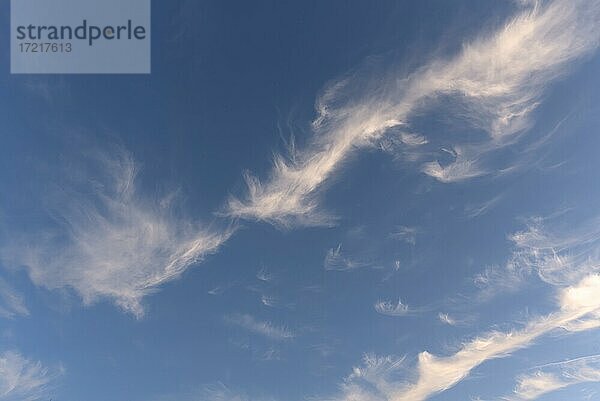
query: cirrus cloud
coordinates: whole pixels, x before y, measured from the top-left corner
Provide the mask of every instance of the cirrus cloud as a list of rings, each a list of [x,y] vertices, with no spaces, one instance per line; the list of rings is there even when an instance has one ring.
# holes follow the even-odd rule
[[[217,251],[233,232],[232,228],[212,229],[177,216],[171,194],[158,199],[145,195],[138,185],[139,168],[130,153],[120,146],[109,149],[92,150],[88,156],[87,167],[76,171],[65,171],[60,187],[42,195],[49,206],[52,225],[47,229],[14,234],[0,250],[0,256],[6,265],[15,267],[24,266],[34,284],[51,289],[72,288],[82,297],[85,304],[91,304],[101,299],[110,299],[125,310],[141,317],[143,311],[142,298],[155,291],[163,284],[179,277],[185,271],[208,255]]]
[[[540,103],[542,94],[549,84],[566,74],[574,62],[596,50],[600,39],[600,4],[596,1],[574,0],[556,0],[547,2],[529,2],[501,28],[490,34],[484,34],[466,43],[457,55],[448,59],[435,59],[409,74],[379,72],[363,81],[349,75],[326,88],[317,101],[317,117],[312,124],[313,135],[301,150],[291,145],[288,156],[276,155],[268,178],[264,181],[246,172],[247,192],[245,198],[230,197],[226,207],[226,215],[264,221],[283,227],[298,225],[329,225],[334,221],[319,208],[319,195],[324,185],[358,149],[371,146],[388,134],[400,131],[401,138],[414,115],[436,105],[435,100],[445,96],[454,99],[471,125],[487,132],[489,136],[474,144],[454,144],[450,150],[454,155],[453,161],[443,164],[436,160],[427,161],[421,168],[424,173],[446,183],[463,181],[487,173],[481,161],[487,154],[515,142],[520,134],[531,126],[530,116]],[[425,136],[420,135],[418,140],[399,141],[412,148],[431,144]]]

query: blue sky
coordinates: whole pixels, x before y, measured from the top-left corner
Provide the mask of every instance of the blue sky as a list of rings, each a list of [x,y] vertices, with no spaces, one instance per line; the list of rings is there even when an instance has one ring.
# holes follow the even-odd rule
[[[600,226],[598,160],[600,2],[591,0],[451,1],[209,2],[184,0],[152,3],[152,75],[9,75],[9,50],[0,51],[1,124],[0,169],[0,400],[74,401],[253,401],[600,400]],[[9,33],[8,2],[2,2],[2,33]]]

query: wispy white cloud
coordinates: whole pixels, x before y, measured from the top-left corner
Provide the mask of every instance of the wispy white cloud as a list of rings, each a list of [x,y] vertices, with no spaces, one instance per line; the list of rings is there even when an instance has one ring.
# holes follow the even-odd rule
[[[486,214],[498,204],[503,196],[499,195],[482,203],[477,205],[472,204],[465,207],[465,213],[468,218],[475,218]]]
[[[465,344],[460,351],[451,357],[437,358],[425,353],[420,355],[419,363],[420,379],[408,392],[408,398],[399,398],[394,400],[414,399],[445,390],[464,378],[476,366],[486,360],[503,356],[511,351],[527,346],[538,337],[558,328],[574,332],[594,329],[600,327],[600,305],[594,293],[600,290],[600,261],[598,247],[600,240],[597,218],[589,219],[585,224],[576,226],[571,219],[569,224],[562,226],[555,224],[548,228],[547,221],[565,215],[562,213],[551,218],[534,218],[529,220],[525,229],[509,236],[515,247],[506,266],[490,268],[476,277],[476,283],[482,287],[482,295],[489,296],[498,292],[511,291],[519,287],[532,275],[538,276],[544,282],[559,288],[559,311],[531,322],[522,330],[503,334],[495,333]],[[535,384],[551,386],[555,376],[544,374],[524,381],[523,388],[532,389]],[[441,379],[447,373],[448,381],[440,380],[439,383],[452,384],[447,387],[440,386],[432,393],[433,387],[426,377],[437,374]],[[458,373],[452,381],[452,375]],[[558,380],[555,384],[564,383]]]
[[[437,316],[438,320],[443,324],[451,326],[466,326],[471,324],[476,321],[476,315],[472,314],[471,315],[461,314],[451,314],[443,312],[439,312]]]
[[[252,316],[247,314],[236,314],[232,315],[229,315],[224,318],[226,322],[240,327],[251,332],[273,340],[281,341],[290,340],[296,337],[295,333],[286,327],[284,326],[279,326],[267,321],[259,321]]]
[[[542,318],[535,319],[528,323],[523,329],[509,332],[493,332],[474,339],[464,344],[455,354],[445,357],[438,357],[426,352],[419,353],[418,364],[418,380],[393,394],[392,399],[396,401],[415,401],[424,400],[435,394],[449,389],[468,376],[471,371],[485,361],[506,356],[515,351],[528,346],[539,337],[559,328],[563,328],[581,319],[589,318],[600,311],[600,300],[594,295],[594,291],[600,291],[600,276],[595,275],[586,278],[578,284],[563,290],[559,294],[559,311]]]
[[[563,226],[555,226],[548,228],[545,224],[548,219],[534,218],[529,221],[526,229],[516,233],[510,237],[517,249],[514,253],[509,267],[516,266],[536,274],[545,282],[554,285],[564,285],[578,280],[587,275],[600,272],[600,253],[598,245],[600,245],[600,219],[594,218],[582,225],[573,227],[573,223]]]
[[[264,282],[269,282],[273,281],[274,277],[272,273],[265,267],[263,267],[257,272],[256,277],[257,279]]]
[[[498,293],[512,291],[521,287],[528,277],[535,275],[548,284],[558,286],[564,286],[577,281],[588,275],[600,273],[600,221],[596,216],[583,224],[574,224],[572,220],[567,224],[547,223],[554,218],[544,218],[536,217],[528,220],[524,229],[509,236],[509,240],[515,245],[511,257],[505,266],[495,266],[489,267],[475,277],[475,283],[480,289],[480,296],[487,299]]]
[[[443,182],[455,182],[482,175],[487,171],[480,163],[485,154],[512,143],[517,139],[516,135],[530,126],[529,116],[539,103],[544,90],[551,82],[564,75],[574,61],[598,48],[600,7],[597,1],[575,0],[555,0],[547,2],[530,2],[523,4],[517,15],[493,33],[483,35],[465,44],[459,54],[448,60],[434,60],[409,75],[378,73],[376,79],[349,76],[336,82],[326,89],[317,102],[317,117],[313,123],[314,135],[302,150],[290,145],[289,157],[277,155],[269,178],[265,182],[247,173],[248,192],[245,199],[230,198],[226,212],[232,216],[266,221],[282,226],[331,224],[331,219],[318,208],[318,195],[323,186],[356,149],[373,145],[387,133],[404,132],[415,112],[423,112],[439,96],[452,97],[463,109],[462,113],[476,127],[487,131],[490,137],[477,144],[457,144],[453,147],[454,161],[443,165],[436,160],[425,163],[421,170]],[[407,146],[424,146],[428,139],[423,137],[416,140],[408,140]]]
[[[388,301],[384,301],[380,300],[374,304],[374,309],[379,313],[383,315],[392,316],[407,316],[415,311],[405,304],[400,300],[396,302]]]
[[[227,289],[221,286],[217,286],[210,289],[207,293],[210,295],[217,296],[215,295],[220,295]]]
[[[473,281],[478,290],[477,297],[483,301],[487,301],[499,294],[511,293],[520,289],[526,280],[528,273],[517,265],[509,263],[504,266],[499,266],[495,265],[486,267],[483,271],[475,275]]]
[[[384,357],[377,356],[373,354],[365,354],[362,366],[354,367],[352,373],[346,377],[340,386],[341,390],[341,394],[339,397],[327,398],[323,400],[332,401],[352,401],[356,400],[365,401],[385,401],[390,400],[389,396],[395,390],[395,382],[398,374],[406,371],[405,358],[398,358],[390,356]]]
[[[276,298],[273,296],[262,294],[260,298],[263,305],[269,307],[275,307],[277,304],[277,298]]]
[[[527,229],[510,236],[515,245],[515,252],[508,264],[516,271],[534,272],[545,271],[546,282],[557,286],[555,311],[547,315],[531,319],[519,329],[488,332],[466,341],[452,354],[445,356],[435,356],[428,352],[419,353],[416,366],[409,365],[405,358],[366,356],[363,365],[356,368],[340,385],[341,393],[333,397],[318,399],[356,401],[416,401],[425,400],[454,386],[469,376],[476,367],[490,360],[506,357],[519,350],[528,347],[541,337],[557,331],[577,332],[600,327],[600,278],[590,253],[595,247],[597,238],[594,219],[585,228],[551,231],[542,229],[544,219],[531,219]],[[512,401],[533,399],[550,391],[555,391],[570,385],[598,380],[597,356],[537,368],[534,374],[521,376],[513,394],[505,399]],[[278,334],[272,334],[273,325],[247,316],[237,319],[237,325],[270,338],[280,337],[281,331],[275,330]],[[556,273],[544,256],[563,252],[574,253],[580,256],[571,260],[572,264],[566,265],[570,273],[548,275],[548,271]],[[382,310],[403,313],[410,309],[401,303],[381,302]],[[441,314],[440,319],[450,323],[455,322],[449,316]],[[555,251],[547,251],[555,247]]]
[[[552,373],[537,372],[532,375],[522,376],[519,380],[518,386],[515,390],[515,396],[505,398],[511,400],[533,400],[543,395],[563,388],[568,385]]]
[[[245,395],[236,393],[222,383],[217,383],[217,384],[205,387],[201,393],[199,399],[205,401],[250,401]]]
[[[443,323],[448,325],[453,326],[457,325],[457,320],[452,317],[449,314],[440,312],[438,315],[438,317],[439,321]]]
[[[600,382],[600,356],[594,355],[546,365],[542,367],[537,368],[534,373],[523,375],[518,378],[518,383],[512,395],[507,397],[502,398],[509,401],[517,401],[534,400],[548,393],[554,392],[570,386],[585,383]]]
[[[44,366],[39,362],[28,360],[19,353],[14,351],[7,351],[0,355],[0,400],[5,401],[31,401],[40,399],[48,396],[48,391],[54,383],[57,378],[63,373],[63,369],[51,369]]]
[[[444,183],[450,183],[463,181],[484,175],[486,172],[480,165],[477,159],[472,159],[466,158],[461,148],[456,147],[451,151],[454,158],[453,162],[446,165],[442,166],[439,161],[434,161],[426,163],[422,166],[422,171],[426,174]]]
[[[267,349],[260,357],[260,360],[265,361],[278,361],[282,359],[281,353],[280,350],[271,347],[271,348]]]
[[[352,381],[344,384],[342,394],[334,399],[348,401],[357,399],[372,401],[380,400],[403,401],[421,401],[453,387],[468,376],[474,368],[489,360],[505,357],[518,350],[528,347],[539,337],[559,329],[575,332],[597,327],[597,322],[600,315],[600,298],[596,297],[600,290],[600,275],[590,275],[574,285],[559,290],[557,296],[557,309],[554,313],[530,320],[522,329],[505,332],[494,331],[480,336],[466,342],[453,354],[446,356],[435,356],[426,351],[419,354],[413,382],[401,378],[390,379],[390,369],[385,369],[383,374],[375,374],[369,380],[369,386]]]
[[[24,302],[23,296],[14,289],[2,278],[0,278],[0,317],[9,319],[18,316],[25,316],[29,315],[29,311]]]
[[[143,313],[142,298],[166,282],[176,279],[187,269],[218,249],[231,235],[232,229],[212,230],[178,216],[171,194],[158,199],[143,194],[138,184],[138,167],[129,153],[120,146],[105,150],[94,150],[87,154],[87,164],[66,170],[57,189],[41,195],[47,202],[53,222],[53,227],[42,231],[17,234],[0,249],[0,255],[5,264],[15,267],[25,266],[32,281],[37,285],[52,289],[63,287],[74,288],[87,305],[103,298],[109,298],[125,310],[139,316]]]
[[[162,395],[151,399],[154,401],[263,401],[272,400],[271,398],[259,397],[251,397],[244,393],[235,391],[221,382],[218,382],[213,384],[205,385],[192,389],[173,394]]]
[[[331,248],[327,253],[324,260],[324,268],[327,270],[332,270],[343,271],[352,270],[368,266],[367,262],[358,260],[344,255],[342,248],[342,244],[340,244],[335,248]]]
[[[401,226],[391,233],[391,238],[403,241],[411,245],[416,245],[417,236],[420,232],[419,228],[415,227]]]
[[[249,285],[245,288],[249,291],[257,294],[259,300],[262,305],[268,307],[279,307],[283,305],[279,297],[273,294],[273,291],[267,289],[262,286]]]

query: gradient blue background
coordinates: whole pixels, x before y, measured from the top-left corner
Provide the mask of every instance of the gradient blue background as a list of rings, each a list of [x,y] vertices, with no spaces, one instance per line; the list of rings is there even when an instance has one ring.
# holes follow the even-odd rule
[[[568,217],[576,221],[597,211],[600,192],[598,182],[599,58],[593,57],[575,67],[570,75],[550,87],[535,114],[535,123],[525,141],[535,141],[566,118],[558,133],[531,164],[514,174],[444,185],[384,153],[373,150],[356,153],[324,191],[322,206],[340,218],[336,227],[282,230],[263,223],[244,222],[239,232],[216,254],[145,299],[146,317],[138,320],[106,301],[85,307],[75,292],[34,287],[24,270],[2,267],[1,276],[24,295],[31,316],[0,320],[0,349],[16,349],[33,359],[64,366],[65,373],[47,398],[56,401],[106,401],[199,400],[203,387],[219,383],[255,399],[297,400],[336,393],[340,382],[367,352],[413,357],[422,350],[441,355],[466,338],[524,317],[523,313],[542,314],[549,312],[551,293],[541,284],[518,294],[501,295],[491,303],[460,302],[461,295],[475,292],[471,279],[490,265],[503,265],[512,252],[507,235],[523,228],[523,219],[576,207]],[[184,195],[186,213],[205,221],[213,221],[228,195],[244,193],[243,171],[247,169],[263,177],[270,171],[272,152],[283,148],[282,139],[294,134],[300,144],[307,140],[316,95],[328,81],[364,63],[419,65],[429,53],[454,54],[471,35],[502,23],[515,7],[511,1],[301,1],[184,1],[152,2],[152,75],[61,75],[21,76],[9,75],[9,51],[5,42],[0,53],[0,219],[4,233],[46,225],[43,204],[36,195],[56,164],[78,151],[71,135],[120,141],[141,164],[140,181],[148,193],[177,186]],[[491,361],[476,369],[471,378],[432,399],[455,400],[506,394],[514,385],[515,372],[532,365],[600,351],[597,333],[587,332],[568,339],[550,337],[510,358]],[[272,341],[227,323],[223,318],[238,312],[291,329],[297,336],[291,341]],[[349,272],[326,271],[322,263],[328,251],[338,245],[369,265]],[[406,317],[382,316],[372,309],[376,300],[398,298],[425,311]],[[442,115],[415,120],[413,129],[442,137],[454,129]],[[400,226],[419,227],[415,245],[389,236]],[[470,317],[469,324],[453,327],[439,323],[438,312]],[[469,219],[465,210],[500,196],[498,203],[482,216]],[[0,36],[7,37],[9,26],[8,1],[0,3]],[[549,400],[581,399],[579,386],[545,398]],[[278,305],[268,308],[260,302],[260,293],[278,298]],[[263,267],[273,275],[273,282],[262,282],[255,277]],[[519,153],[513,147],[498,155],[499,160]],[[279,360],[262,360],[269,350],[276,350]],[[226,288],[220,295],[208,294],[215,286]],[[559,168],[545,168],[563,162]]]

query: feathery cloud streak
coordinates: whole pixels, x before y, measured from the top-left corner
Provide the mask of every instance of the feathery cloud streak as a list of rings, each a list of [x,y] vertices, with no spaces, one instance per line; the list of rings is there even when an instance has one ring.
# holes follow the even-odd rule
[[[508,356],[514,351],[528,347],[538,338],[560,328],[571,333],[600,328],[600,299],[597,295],[600,291],[600,266],[597,249],[600,242],[600,232],[598,228],[598,220],[593,218],[578,227],[567,230],[554,226],[550,229],[544,226],[548,219],[535,218],[528,221],[527,228],[510,236],[515,248],[504,271],[497,270],[492,278],[489,274],[485,276],[493,285],[517,283],[534,274],[547,283],[557,288],[557,311],[548,315],[532,319],[523,328],[506,332],[491,332],[463,343],[457,352],[449,356],[439,357],[426,352],[419,353],[414,379],[407,381],[411,374],[398,375],[400,368],[378,370],[383,376],[368,375],[372,380],[360,385],[354,380],[339,399],[349,401],[361,393],[364,400],[411,401],[425,400],[438,393],[448,390],[467,377],[474,368],[489,360]],[[369,389],[386,387],[384,392]],[[527,385],[535,384],[530,381]]]
[[[482,337],[477,338],[463,345],[457,353],[448,357],[437,357],[426,352],[420,354],[418,360],[418,378],[416,382],[394,394],[391,399],[395,401],[413,401],[424,400],[432,395],[449,389],[465,378],[475,367],[488,360],[506,356],[512,352],[530,345],[535,339],[556,329],[564,328],[578,332],[582,326],[575,326],[571,324],[588,319],[596,319],[600,309],[600,299],[593,294],[600,292],[600,276],[593,275],[584,279],[578,284],[560,291],[559,296],[559,302],[560,310],[545,317],[534,320],[521,330],[508,333],[494,332]]]
[[[596,49],[600,36],[600,3],[596,1],[572,0],[529,3],[512,19],[492,35],[484,35],[466,44],[457,56],[449,60],[435,60],[407,76],[390,75],[366,83],[350,77],[339,81],[327,88],[317,102],[318,117],[312,123],[314,135],[303,149],[290,148],[290,156],[276,155],[270,177],[264,182],[246,173],[248,192],[245,200],[230,197],[226,212],[231,216],[265,221],[284,227],[295,225],[326,225],[333,221],[318,208],[318,192],[356,149],[372,145],[394,127],[406,147],[417,147],[427,144],[427,139],[422,137],[416,142],[414,134],[407,134],[409,121],[416,111],[421,111],[438,96],[452,96],[464,108],[467,117],[475,127],[486,130],[490,135],[487,141],[473,145],[457,145],[452,150],[455,160],[445,166],[434,160],[423,165],[423,172],[443,182],[455,182],[485,174],[479,160],[482,155],[515,141],[515,135],[529,126],[529,115],[536,107],[544,90],[548,84],[566,73],[571,63]]]
[[[402,316],[408,316],[413,315],[424,312],[428,308],[418,307],[412,307],[402,302],[399,298],[398,301],[379,300],[374,304],[374,308],[376,312],[383,315],[399,317]]]
[[[131,155],[124,149],[118,147],[110,151],[95,151],[90,155],[91,165],[82,176],[74,177],[53,194],[44,194],[55,202],[51,208],[55,227],[33,235],[27,233],[21,238],[7,244],[1,251],[0,256],[9,266],[25,266],[32,281],[37,285],[52,289],[65,287],[74,288],[88,305],[102,298],[111,299],[125,310],[139,316],[143,315],[142,298],[162,284],[177,278],[188,268],[219,248],[231,236],[232,230],[212,231],[178,217],[172,204],[172,197],[156,200],[141,194],[136,181],[138,168]]]
[[[61,370],[53,370],[43,366],[40,362],[34,362],[25,358],[17,352],[11,351],[7,351],[0,355],[0,400],[5,401],[32,401],[41,398],[55,379],[56,379],[62,374]]]
[[[597,295],[600,291],[600,274],[597,246],[600,240],[600,233],[597,228],[597,219],[592,219],[587,223],[575,229],[551,231],[543,227],[544,219],[531,219],[526,229],[509,236],[516,246],[504,272],[500,272],[493,283],[515,283],[532,273],[536,274],[547,283],[558,287],[558,311],[545,317],[532,320],[523,329],[506,333],[494,332],[465,343],[457,353],[448,357],[437,357],[425,352],[419,354],[418,367],[418,377],[416,382],[401,389],[390,398],[395,401],[413,400],[423,400],[434,394],[447,390],[465,378],[476,367],[488,360],[505,356],[516,350],[529,346],[538,337],[560,328],[570,332],[575,332],[593,329],[600,327],[600,300]]]
[[[324,260],[324,266],[325,270],[347,271],[356,269],[368,266],[367,262],[358,260],[345,256],[342,249],[342,244],[340,244],[335,248],[331,248],[327,253]]]
[[[9,319],[18,316],[26,316],[30,314],[25,304],[22,296],[7,283],[4,279],[0,278],[0,317]]]
[[[550,228],[546,227],[548,219],[538,217],[530,219],[527,223],[526,228],[509,236],[515,247],[509,260],[504,267],[490,267],[475,277],[475,283],[480,289],[479,296],[487,300],[499,292],[515,291],[525,283],[528,277],[535,275],[545,283],[555,286],[566,286],[579,280],[588,275],[600,273],[600,233],[598,217],[590,219],[587,223],[574,228],[572,223],[554,226]]]
[[[225,319],[226,322],[240,327],[254,333],[270,339],[280,341],[293,339],[296,335],[286,327],[282,326],[277,326],[270,322],[258,321],[253,316],[246,314],[236,314],[234,315],[226,316]]]
[[[378,363],[370,363],[364,368],[356,368],[355,373],[347,378],[342,386],[342,396],[333,399],[347,401],[355,400],[376,401],[421,401],[451,388],[468,376],[473,369],[488,360],[504,357],[515,351],[531,345],[536,339],[557,329],[563,329],[573,332],[581,331],[596,327],[600,311],[600,300],[596,295],[600,290],[600,275],[590,275],[574,285],[560,290],[557,297],[559,310],[546,316],[531,320],[523,329],[506,332],[491,332],[464,343],[456,353],[443,357],[435,356],[427,352],[420,353],[418,357],[415,381],[407,383],[397,376],[408,371],[404,365],[393,361],[389,358],[376,359]],[[356,372],[362,372],[359,376]]]
[[[595,355],[546,365],[538,369],[534,373],[520,376],[513,395],[502,398],[508,401],[523,401],[536,399],[548,393],[560,390],[570,386],[583,383],[600,382],[600,356]]]

